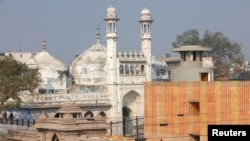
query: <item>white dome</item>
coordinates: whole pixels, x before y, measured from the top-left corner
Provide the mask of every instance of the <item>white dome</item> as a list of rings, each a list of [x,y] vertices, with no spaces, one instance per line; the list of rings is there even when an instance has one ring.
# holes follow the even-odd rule
[[[149,9],[145,7],[141,12],[141,16],[140,20],[143,21],[152,21],[150,14],[150,13]]]
[[[110,19],[116,19],[117,18],[116,13],[116,9],[111,5],[107,8],[106,19],[112,18]]]
[[[41,76],[43,79],[50,78],[58,78],[59,76],[58,70],[59,71],[66,71],[67,69],[66,65],[62,63],[62,62],[55,58],[51,56],[48,52],[44,51],[41,52],[34,56],[34,58],[36,61],[39,67],[39,71],[41,75]]]
[[[104,69],[106,61],[106,47],[98,42],[94,43],[89,49],[85,51],[74,59],[70,65],[70,73],[73,78],[75,82],[75,84],[82,85],[100,85],[104,84],[105,77],[105,73]]]
[[[114,7],[111,5],[107,8],[107,12],[111,12],[115,13],[116,11],[115,7]]]
[[[145,7],[141,12],[141,14],[142,16],[147,15],[149,16],[150,14],[150,10],[149,9]]]

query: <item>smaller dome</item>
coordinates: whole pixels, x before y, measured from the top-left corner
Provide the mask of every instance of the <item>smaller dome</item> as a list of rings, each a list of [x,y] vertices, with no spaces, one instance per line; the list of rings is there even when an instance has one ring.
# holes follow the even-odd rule
[[[34,57],[34,58],[39,66],[40,69],[49,69],[52,73],[55,70],[67,70],[67,69],[66,65],[59,60],[52,56],[46,51],[43,51],[39,53],[35,56]]]
[[[149,16],[150,14],[150,10],[149,9],[145,7],[141,12],[141,15],[144,16],[144,15],[147,16],[145,15]]]
[[[116,11],[115,7],[114,7],[111,5],[107,8],[107,12],[111,12],[115,13]]]
[[[119,20],[117,18],[116,11],[115,6],[114,8],[111,4],[107,9],[106,19],[115,19]]]
[[[151,18],[150,10],[149,9],[145,7],[141,12],[140,22],[146,21],[150,22],[154,22],[153,21]]]

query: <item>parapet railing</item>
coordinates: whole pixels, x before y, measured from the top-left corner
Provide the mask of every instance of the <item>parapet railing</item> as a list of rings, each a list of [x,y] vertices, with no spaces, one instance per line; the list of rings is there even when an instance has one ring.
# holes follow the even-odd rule
[[[12,125],[25,126],[30,127],[34,125],[35,124],[35,120],[29,119],[14,119],[0,118],[0,124],[7,124]]]

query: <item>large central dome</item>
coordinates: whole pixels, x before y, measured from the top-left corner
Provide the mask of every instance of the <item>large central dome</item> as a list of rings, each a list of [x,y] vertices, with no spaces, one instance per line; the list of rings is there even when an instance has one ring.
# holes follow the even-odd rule
[[[71,64],[69,69],[70,73],[73,78],[75,84],[82,85],[103,85],[105,80],[105,73],[104,69],[106,61],[106,47],[100,43],[99,38],[98,38],[95,44],[92,45],[89,49],[85,51],[74,59]]]

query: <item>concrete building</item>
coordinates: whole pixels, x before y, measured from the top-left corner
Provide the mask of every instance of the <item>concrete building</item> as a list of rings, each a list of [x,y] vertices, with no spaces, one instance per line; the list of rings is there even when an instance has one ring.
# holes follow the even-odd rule
[[[171,81],[213,81],[214,79],[213,68],[213,64],[212,57],[210,57],[211,48],[199,46],[193,46],[182,46],[177,48],[173,48],[172,51],[174,52],[178,52],[180,55],[181,61],[179,66],[174,69],[171,70]]]

